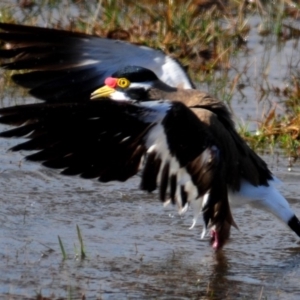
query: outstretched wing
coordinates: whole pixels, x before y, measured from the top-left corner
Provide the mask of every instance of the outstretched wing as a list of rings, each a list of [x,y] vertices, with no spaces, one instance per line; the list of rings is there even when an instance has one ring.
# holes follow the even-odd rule
[[[1,66],[7,69],[16,70],[26,70],[31,72],[13,75],[13,79],[17,84],[30,89],[30,93],[37,98],[52,102],[73,102],[75,96],[78,101],[89,101],[90,93],[103,84],[105,79],[123,67],[130,65],[140,66],[150,69],[164,82],[175,87],[192,88],[193,84],[181,65],[163,52],[142,46],[138,46],[125,42],[78,33],[59,30],[0,23],[0,40],[7,42],[7,47],[0,50],[0,57],[6,60]]]
[[[182,103],[165,101],[161,102],[145,102],[141,104],[135,104],[125,101],[102,100],[76,103],[41,103],[4,108],[0,109],[0,123],[12,125],[17,127],[0,133],[0,137],[25,137],[29,140],[13,147],[12,151],[27,150],[34,150],[35,153],[28,155],[27,159],[41,162],[48,167],[62,169],[61,173],[68,175],[79,175],[84,178],[97,178],[101,181],[119,180],[124,181],[135,174],[142,168],[141,183],[141,189],[151,192],[159,186],[159,194],[162,201],[170,200],[178,205],[180,212],[185,211],[189,203],[195,207],[198,215],[202,208],[202,198],[216,185],[215,175],[221,172],[222,162],[218,148],[214,144],[206,125],[200,121],[196,115]],[[213,209],[210,214],[215,214]],[[227,200],[226,184],[225,192]]]

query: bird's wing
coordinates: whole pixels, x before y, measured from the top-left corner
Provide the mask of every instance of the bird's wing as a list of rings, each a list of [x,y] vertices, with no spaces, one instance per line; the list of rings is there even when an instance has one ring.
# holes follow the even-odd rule
[[[41,103],[4,108],[0,109],[0,123],[16,126],[16,128],[1,132],[0,137],[25,137],[29,140],[13,147],[12,151],[27,150],[36,150],[26,158],[33,161],[40,161],[47,167],[62,169],[62,174],[71,175],[79,175],[84,178],[97,178],[101,181],[106,182],[112,180],[124,181],[135,174],[142,166],[141,185],[142,189],[150,192],[159,187],[159,196],[162,201],[170,200],[178,205],[179,211],[184,212],[190,202],[196,210],[195,215],[201,213],[203,196],[215,189],[216,199],[214,205],[222,199],[227,202],[227,193],[225,181],[219,180],[223,168],[219,150],[214,144],[208,129],[189,108],[179,102],[145,102],[141,104],[133,104],[128,101],[101,100],[77,103]],[[208,219],[212,219],[216,214],[212,208]]]
[[[102,85],[105,79],[123,67],[130,65],[140,66],[151,70],[164,82],[175,87],[192,88],[193,84],[182,66],[176,61],[162,52],[148,47],[134,45],[126,42],[98,37],[90,35],[59,30],[0,23],[0,39],[8,44],[0,50],[0,58],[4,59],[2,67],[13,70],[25,70],[30,72],[13,75],[13,79],[17,84],[30,89],[30,93],[37,98],[52,102],[73,102],[75,96],[77,101],[89,101],[90,93]]]

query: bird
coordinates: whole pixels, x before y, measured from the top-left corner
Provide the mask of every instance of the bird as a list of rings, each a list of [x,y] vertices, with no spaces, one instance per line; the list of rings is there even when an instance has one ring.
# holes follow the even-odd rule
[[[199,215],[203,215],[204,225],[203,237],[210,228],[212,249],[221,250],[229,238],[231,226],[237,227],[231,212],[231,204],[252,204],[270,212],[289,226],[300,237],[300,222],[286,200],[276,188],[277,179],[269,169],[267,165],[247,144],[236,131],[231,115],[224,103],[204,92],[197,90],[181,64],[162,52],[151,48],[79,33],[20,25],[0,23],[0,40],[6,42],[6,48],[0,50],[0,57],[6,61],[0,65],[3,69],[22,71],[11,76],[17,84],[28,89],[29,93],[44,102],[0,108],[0,123],[17,127],[0,133],[0,137],[27,137],[27,141],[12,147],[12,151],[29,150],[38,151],[27,156],[28,160],[41,162],[46,167],[61,169],[63,175],[78,175],[86,179],[96,178],[103,182],[114,180],[124,181],[141,171],[141,189],[151,192],[158,188],[160,201],[176,204],[180,213],[184,213],[190,205],[194,211],[193,228]]]
[[[213,139],[213,144],[218,153],[219,160],[223,160],[223,165],[219,162],[218,171],[214,174],[215,178],[219,175],[217,186],[221,189],[225,177],[225,189],[222,200],[216,205],[215,197],[212,190],[209,190],[209,200],[204,195],[202,203],[202,211],[206,228],[214,213],[219,210],[218,206],[223,200],[229,208],[225,209],[229,221],[226,224],[238,228],[231,215],[230,203],[236,207],[249,204],[270,212],[290,227],[300,237],[300,221],[290,207],[287,201],[275,187],[280,181],[272,174],[267,165],[248,145],[237,132],[230,112],[224,103],[204,92],[193,89],[182,90],[167,86],[151,71],[137,66],[128,66],[121,69],[105,80],[105,85],[94,91],[91,95],[91,101],[107,97],[113,100],[126,101],[135,99],[139,102],[152,101],[174,101],[182,103],[193,112],[201,123],[205,124],[208,130],[207,134]],[[228,239],[230,231],[230,226],[226,234],[222,232]],[[184,128],[185,120],[180,125]],[[214,211],[208,213],[210,208]],[[214,229],[212,235],[216,235]]]

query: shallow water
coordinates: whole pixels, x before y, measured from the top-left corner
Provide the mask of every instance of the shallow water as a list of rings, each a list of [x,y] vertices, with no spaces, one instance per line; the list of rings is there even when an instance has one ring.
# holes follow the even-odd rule
[[[126,183],[110,183],[106,184],[64,176],[33,163],[22,161],[22,154],[4,151],[16,141],[0,140],[1,175],[0,180],[2,191],[0,198],[1,207],[0,220],[1,249],[0,254],[0,294],[8,299],[19,299],[19,295],[32,297],[40,291],[43,296],[80,298],[83,293],[89,299],[95,298],[104,299],[152,299],[156,297],[163,299],[259,299],[261,294],[269,299],[298,299],[300,292],[299,278],[300,274],[300,240],[283,224],[269,214],[247,207],[232,211],[240,231],[233,229],[231,240],[220,253],[214,253],[209,245],[209,238],[200,241],[201,223],[192,230],[187,230],[193,218],[190,212],[180,218],[172,207],[162,208],[155,194],[145,194],[137,189],[139,180],[138,175]],[[300,169],[295,166],[291,172],[287,171],[285,158],[267,156],[274,173],[284,181],[282,192],[289,200],[296,213],[300,215],[299,187]],[[80,226],[88,258],[83,261],[78,257],[79,245],[76,230],[76,225]],[[68,256],[67,260],[63,262],[57,235],[61,237]]]
[[[0,139],[0,146],[0,203],[1,207],[0,216],[0,296],[4,299],[34,299],[38,293],[51,298],[81,299],[84,294],[87,299],[281,299],[300,299],[300,239],[283,224],[267,213],[248,207],[232,210],[240,231],[233,229],[230,241],[220,253],[214,253],[209,244],[209,238],[200,239],[202,227],[200,223],[192,230],[188,230],[192,220],[191,211],[180,217],[172,206],[163,208],[156,194],[146,194],[138,189],[139,177],[135,177],[125,183],[112,182],[108,184],[62,176],[57,172],[23,160],[24,153],[13,153],[5,151],[17,141]],[[259,87],[268,83],[282,87],[288,84],[289,72],[298,62],[291,57],[299,54],[294,41],[288,41],[282,49],[272,45],[269,52],[265,51],[267,42],[257,35],[256,28],[257,16],[251,20],[253,26],[248,39],[249,52],[240,54],[232,63],[231,77],[244,70],[241,80],[245,85],[244,89],[233,97],[232,107],[237,119],[251,122],[251,127],[255,129],[255,121],[276,102],[280,100],[274,96],[261,101]],[[300,217],[299,163],[288,172],[288,159],[282,155],[264,155],[272,171],[284,182],[279,188],[291,204],[296,214]],[[88,258],[83,260],[79,258],[79,243],[75,226],[80,226]],[[269,63],[271,77],[264,79],[258,76]],[[58,236],[62,239],[68,258],[63,262]],[[11,105],[12,99],[4,96],[3,105]],[[22,103],[24,99],[16,99]]]

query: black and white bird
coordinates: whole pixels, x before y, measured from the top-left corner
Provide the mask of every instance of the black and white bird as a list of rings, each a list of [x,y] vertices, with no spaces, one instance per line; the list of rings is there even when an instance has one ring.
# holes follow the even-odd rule
[[[220,249],[229,238],[231,225],[236,226],[231,213],[230,204],[253,204],[271,212],[300,236],[300,222],[286,200],[275,187],[276,179],[261,158],[239,136],[226,106],[220,101],[203,92],[192,89],[193,85],[181,65],[161,52],[150,48],[133,45],[123,42],[70,32],[0,23],[0,39],[7,43],[7,48],[0,51],[0,57],[7,59],[1,66],[6,69],[30,71],[13,75],[13,80],[18,84],[29,89],[32,95],[46,101],[42,103],[11,107],[0,109],[0,123],[12,125],[17,127],[1,133],[1,137],[25,137],[29,140],[12,148],[12,150],[37,150],[34,154],[27,156],[29,160],[42,162],[47,167],[62,169],[62,173],[68,175],[79,175],[84,178],[97,178],[103,182],[114,180],[125,181],[141,169],[141,188],[149,192],[158,188],[161,201],[176,203],[181,214],[190,206],[194,209],[194,225],[199,213],[203,214],[205,227],[210,227],[213,249]]]

